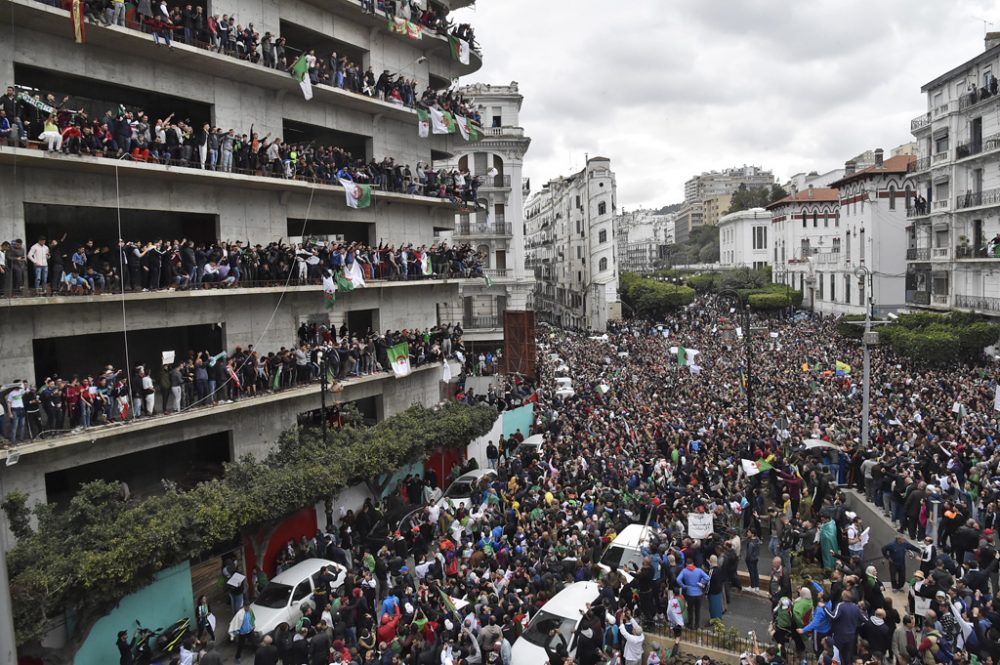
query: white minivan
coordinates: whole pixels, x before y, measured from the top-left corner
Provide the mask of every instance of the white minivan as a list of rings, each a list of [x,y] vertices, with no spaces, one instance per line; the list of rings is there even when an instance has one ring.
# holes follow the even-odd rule
[[[561,641],[549,633],[555,628],[565,640],[569,656],[574,655],[576,650],[576,631],[589,603],[595,602],[600,594],[597,583],[586,581],[571,584],[558,593],[543,606],[534,616],[521,636],[513,643],[512,650],[511,665],[538,665],[546,662],[547,658],[545,650],[546,646],[553,647]]]

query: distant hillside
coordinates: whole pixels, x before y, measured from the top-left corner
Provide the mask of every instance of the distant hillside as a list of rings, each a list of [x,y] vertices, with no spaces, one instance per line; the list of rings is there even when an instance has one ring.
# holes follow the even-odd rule
[[[675,204],[667,205],[658,210],[657,214],[663,215],[672,213],[678,211],[683,205],[683,203],[677,203]]]

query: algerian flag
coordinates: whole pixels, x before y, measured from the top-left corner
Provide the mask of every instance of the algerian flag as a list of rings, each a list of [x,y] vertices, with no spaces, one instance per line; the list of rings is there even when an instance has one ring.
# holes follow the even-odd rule
[[[323,286],[326,309],[333,309],[336,299],[336,294],[337,286],[331,273],[325,271],[323,278]]]
[[[397,378],[408,376],[411,372],[408,343],[404,342],[388,348],[388,358],[394,373]]]
[[[761,458],[756,463],[758,470],[762,472],[767,471],[774,468],[770,462],[771,456],[767,459]]]
[[[748,477],[753,477],[761,472],[756,463],[751,460],[747,459],[741,459],[741,465],[744,472]]]
[[[418,136],[421,138],[428,138],[430,131],[430,114],[425,110],[418,108],[416,112],[418,117]]]
[[[610,386],[606,385],[608,384],[598,384],[597,391],[602,394],[606,394],[610,389]]]
[[[352,286],[352,288],[365,288],[366,284],[361,267],[358,261],[354,261],[350,266],[346,267],[344,271],[345,276]]]
[[[432,275],[432,261],[430,256],[428,252],[423,252],[421,258],[421,271],[423,275]]]
[[[687,365],[687,353],[686,349],[682,346],[677,347],[677,358],[678,366],[682,367]]]
[[[463,139],[470,142],[470,137],[468,124],[467,119],[463,116],[456,114],[455,119],[457,128]]]
[[[464,65],[470,65],[470,46],[468,42],[459,39],[453,36],[449,37],[449,39],[453,58],[457,60]]]
[[[337,290],[343,292],[349,292],[354,290],[354,286],[349,279],[347,279],[343,274],[339,274],[336,276]]]
[[[432,134],[447,134],[454,133],[454,121],[450,113],[431,107],[429,111],[431,119]]]
[[[293,64],[291,70],[292,74],[300,83],[300,87],[303,93],[305,100],[311,100],[313,96],[311,80],[308,74],[309,67],[304,53]]]
[[[353,208],[366,208],[371,205],[372,197],[371,198],[372,189],[370,185],[361,185],[345,179],[340,179],[340,182],[345,189],[346,199],[346,206]]]

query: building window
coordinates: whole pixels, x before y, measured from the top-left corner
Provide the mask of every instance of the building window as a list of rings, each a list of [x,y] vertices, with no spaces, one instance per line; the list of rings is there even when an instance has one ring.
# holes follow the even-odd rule
[[[832,251],[835,253],[839,253],[841,248],[841,240],[838,236],[838,238],[833,238],[832,243],[833,243],[833,247]]]
[[[834,220],[835,222],[835,227],[839,228],[839,212],[838,212],[836,213],[835,214]]]
[[[844,275],[844,302],[849,305],[851,301],[851,292],[850,288],[851,284],[851,275]]]
[[[578,259],[582,258],[582,247],[578,246],[577,245],[576,250],[577,257]]]
[[[813,228],[817,228],[818,226],[818,213],[814,212],[813,215]]]
[[[767,227],[758,226],[753,228],[753,236],[752,245],[754,250],[767,250]]]
[[[802,228],[807,228],[807,223],[806,214],[802,212]]]
[[[819,299],[824,299],[824,283],[825,285],[824,276],[822,273],[817,273],[817,283],[819,287],[819,291],[818,296]]]
[[[598,215],[605,215],[607,212],[607,206],[606,202],[600,202],[598,206]]]
[[[603,243],[607,242],[607,231],[602,229],[599,233],[599,243]]]
[[[865,262],[866,251],[865,242],[865,230],[862,228],[860,231],[859,254],[859,262],[864,265]]]
[[[832,302],[836,301],[835,290],[835,274],[830,274],[830,289],[829,300]]]
[[[581,199],[579,195],[578,194],[575,198],[576,203],[576,207],[579,208],[581,207]]]
[[[608,268],[608,259],[605,257],[600,259],[599,264],[599,271],[603,272],[607,270]]]
[[[888,189],[889,197],[889,210],[895,210],[896,206],[895,196],[896,194],[896,190],[894,186],[890,186]]]

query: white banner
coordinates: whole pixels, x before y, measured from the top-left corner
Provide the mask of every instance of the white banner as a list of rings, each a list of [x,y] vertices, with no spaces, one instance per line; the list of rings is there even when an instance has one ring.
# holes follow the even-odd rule
[[[995,392],[994,409],[1000,412],[1000,385],[998,385]]]
[[[688,513],[688,536],[693,539],[703,539],[714,533],[714,516],[710,513]]]

